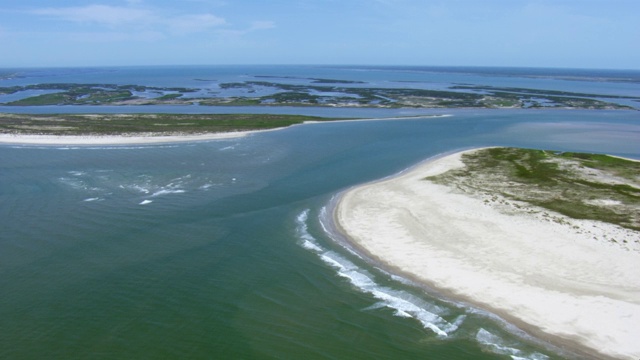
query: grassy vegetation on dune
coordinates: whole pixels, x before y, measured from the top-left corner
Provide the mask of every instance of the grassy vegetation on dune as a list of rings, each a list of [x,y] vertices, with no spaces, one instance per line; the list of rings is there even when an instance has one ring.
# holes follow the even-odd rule
[[[285,127],[307,121],[328,121],[332,119],[308,116],[292,115],[250,114],[47,114],[43,115],[29,114],[0,114],[0,133],[19,134],[78,135],[111,135],[152,133],[157,134],[193,134],[271,129]]]
[[[461,158],[467,167],[428,178],[428,180],[454,187],[470,193],[479,194],[494,201],[499,197],[520,204],[526,203],[576,219],[598,220],[615,224],[634,230],[640,230],[640,162],[632,161],[605,155],[512,148],[490,148],[466,154]]]

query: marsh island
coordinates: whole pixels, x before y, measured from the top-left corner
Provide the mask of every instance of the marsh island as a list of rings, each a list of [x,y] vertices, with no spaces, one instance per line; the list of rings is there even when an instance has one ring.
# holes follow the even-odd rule
[[[561,108],[584,109],[634,109],[634,107],[616,102],[615,100],[640,101],[638,97],[581,93],[562,91],[457,84],[441,89],[424,89],[408,86],[404,88],[392,87],[377,87],[362,82],[333,79],[297,79],[307,83],[291,83],[271,81],[270,77],[254,76],[255,79],[239,82],[219,82],[203,79],[196,79],[208,85],[202,88],[174,87],[163,87],[136,85],[58,83],[48,83],[6,87],[0,87],[0,95],[18,96],[16,100],[4,101],[0,100],[0,104],[11,106],[73,105],[191,105],[214,106],[316,106],[339,107],[406,108]]]

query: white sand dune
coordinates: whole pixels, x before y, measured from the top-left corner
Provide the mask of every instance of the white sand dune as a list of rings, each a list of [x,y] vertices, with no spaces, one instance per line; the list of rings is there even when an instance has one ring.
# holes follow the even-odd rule
[[[375,259],[402,273],[459,299],[496,313],[537,336],[595,358],[640,359],[640,253],[594,238],[592,234],[582,233],[565,224],[546,222],[527,214],[507,214],[481,200],[423,179],[464,165],[460,160],[461,152],[419,165],[400,176],[360,186],[346,192],[337,204],[335,215],[337,224],[355,245]],[[638,239],[640,234],[611,224],[583,221],[581,227],[593,226],[613,232],[625,231]]]

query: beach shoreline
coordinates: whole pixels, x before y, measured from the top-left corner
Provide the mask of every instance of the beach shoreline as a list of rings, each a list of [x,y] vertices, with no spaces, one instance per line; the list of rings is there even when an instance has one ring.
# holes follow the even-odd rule
[[[283,127],[255,130],[202,133],[197,134],[187,133],[126,133],[114,135],[63,135],[40,134],[0,133],[0,145],[76,145],[80,146],[101,145],[136,145],[193,142],[227,139],[244,137],[252,134],[286,129],[295,126],[347,122],[370,121],[403,120],[452,117],[450,114],[437,114],[433,115],[402,116],[381,118],[362,118],[325,121],[305,121],[299,124],[295,124]]]
[[[0,145],[76,145],[80,146],[99,145],[135,145],[173,143],[193,142],[217,140],[237,138],[244,137],[257,132],[268,131],[267,130],[251,131],[225,132],[200,134],[140,134],[130,135],[126,134],[118,135],[43,135],[21,134],[0,134]]]
[[[629,271],[638,269],[634,262],[640,260],[640,254],[621,250],[609,245],[586,240],[575,234],[565,235],[566,229],[539,223],[536,219],[503,214],[479,200],[422,179],[464,165],[460,160],[461,152],[434,157],[391,177],[351,188],[340,194],[332,206],[333,225],[350,247],[384,269],[409,279],[439,296],[489,312],[546,344],[551,344],[550,350],[575,358],[637,359],[640,349],[633,339],[640,336],[640,329],[634,325],[640,318],[640,284]],[[568,261],[568,269],[548,263]],[[546,234],[549,239],[531,241],[541,234]],[[524,233],[521,239],[510,245],[511,239]],[[413,206],[419,198],[421,206]],[[461,240],[459,244],[446,239]],[[613,262],[614,269],[606,269]]]

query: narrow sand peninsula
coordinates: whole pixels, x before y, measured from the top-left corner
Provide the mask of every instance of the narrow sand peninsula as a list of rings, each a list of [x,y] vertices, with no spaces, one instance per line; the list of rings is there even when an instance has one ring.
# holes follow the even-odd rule
[[[29,145],[117,145],[150,144],[198,141],[224,139],[242,137],[257,131],[242,131],[240,132],[212,133],[204,134],[193,134],[159,135],[155,134],[133,135],[106,135],[102,136],[82,135],[39,135],[17,134],[0,134],[0,144]]]
[[[42,135],[11,133],[0,133],[0,145],[4,144],[21,145],[122,145],[167,143],[201,141],[233,138],[242,137],[253,133],[282,130],[289,127],[307,124],[324,124],[332,122],[374,121],[407,119],[416,118],[433,118],[448,117],[453,116],[448,114],[438,114],[434,115],[423,115],[380,118],[354,119],[323,121],[314,121],[310,120],[288,126],[256,130],[225,132],[218,132],[198,134],[145,133],[110,135]],[[115,116],[128,116],[121,114],[112,114]],[[92,114],[87,114],[84,116],[97,116]]]
[[[527,214],[508,214],[490,204],[446,186],[435,184],[423,178],[464,166],[459,152],[421,165],[396,177],[354,188],[343,195],[335,210],[336,223],[354,244],[373,258],[406,275],[454,297],[493,312],[540,337],[562,347],[568,347],[588,357],[599,358],[640,359],[640,253],[594,238],[593,234],[572,231],[570,225],[544,221]],[[622,228],[610,224],[582,221],[581,227],[594,226],[619,232]],[[629,229],[626,236],[640,236]]]

